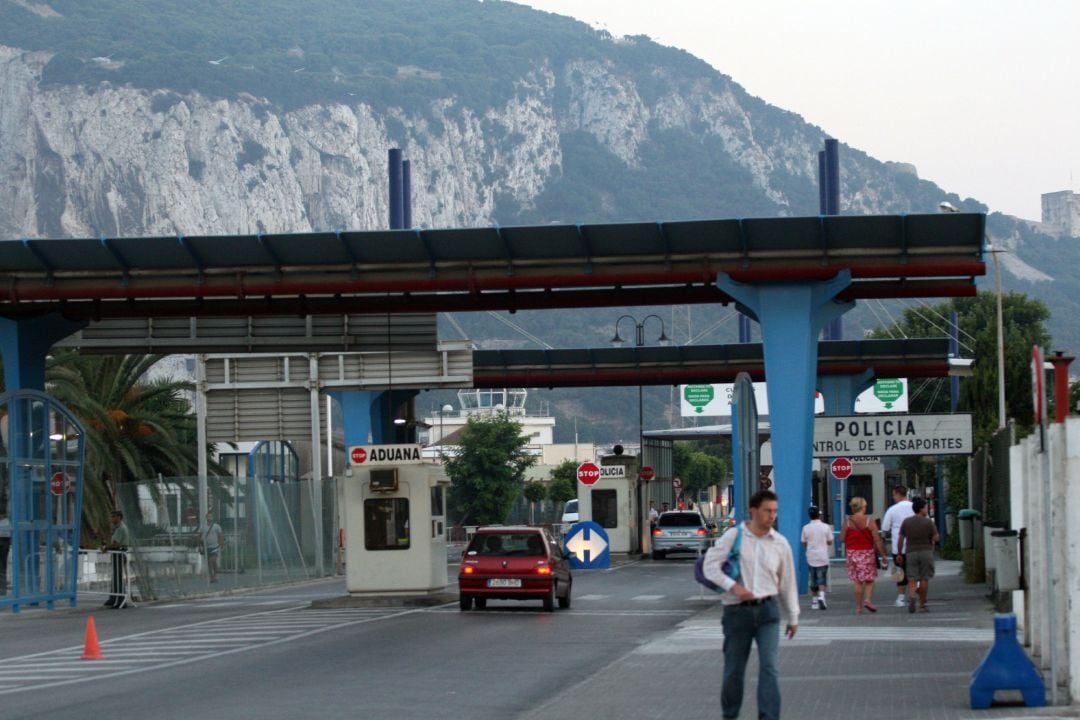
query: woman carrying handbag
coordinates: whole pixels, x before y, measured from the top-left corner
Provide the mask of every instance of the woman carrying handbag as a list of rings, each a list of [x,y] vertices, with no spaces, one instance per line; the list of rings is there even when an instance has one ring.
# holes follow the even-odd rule
[[[877,609],[872,602],[874,587],[878,572],[878,555],[884,556],[884,544],[873,520],[866,515],[866,500],[861,497],[854,497],[848,502],[851,514],[847,517],[841,530],[841,539],[846,548],[846,563],[848,576],[853,584],[856,614],[861,614],[863,609],[875,613]]]

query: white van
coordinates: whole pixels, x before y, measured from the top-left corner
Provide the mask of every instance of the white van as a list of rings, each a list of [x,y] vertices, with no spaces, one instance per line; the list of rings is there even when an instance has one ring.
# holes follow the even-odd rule
[[[568,525],[576,523],[579,521],[578,499],[573,499],[566,502],[561,519],[561,524]]]

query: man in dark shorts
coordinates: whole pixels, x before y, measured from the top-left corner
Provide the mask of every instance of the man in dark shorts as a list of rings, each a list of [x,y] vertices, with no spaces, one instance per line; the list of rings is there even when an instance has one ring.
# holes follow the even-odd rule
[[[916,612],[915,597],[917,591],[919,602],[918,612],[928,612],[927,601],[929,581],[934,575],[934,548],[940,539],[936,525],[928,516],[928,505],[924,498],[915,498],[912,502],[912,509],[915,514],[904,520],[900,527],[901,547],[906,547],[905,568],[908,581],[907,600],[909,613]]]

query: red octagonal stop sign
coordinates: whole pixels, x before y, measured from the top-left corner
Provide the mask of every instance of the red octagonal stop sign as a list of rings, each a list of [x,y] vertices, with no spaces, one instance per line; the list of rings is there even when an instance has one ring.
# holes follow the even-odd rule
[[[598,466],[591,462],[584,462],[577,468],[577,477],[580,483],[587,485],[593,485],[600,479],[600,470]]]
[[[54,473],[50,481],[50,486],[51,492],[55,495],[61,495],[64,491],[65,476],[63,472],[59,472]]]
[[[848,458],[838,457],[833,460],[830,465],[830,469],[833,476],[838,479],[841,480],[848,478],[852,473],[852,464]]]
[[[367,458],[367,451],[362,447],[353,447],[350,452],[350,457],[353,464],[363,464]]]
[[[654,475],[654,469],[649,466],[645,466],[640,469],[639,475],[643,481],[649,481],[653,479]]]

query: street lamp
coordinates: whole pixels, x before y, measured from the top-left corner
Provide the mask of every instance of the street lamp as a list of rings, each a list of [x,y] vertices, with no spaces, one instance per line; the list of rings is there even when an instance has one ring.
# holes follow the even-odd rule
[[[648,314],[640,321],[627,313],[618,317],[616,321],[614,334],[609,343],[616,347],[621,347],[625,342],[619,334],[619,325],[623,319],[629,320],[634,326],[635,347],[645,346],[645,325],[650,319],[654,319],[660,324],[660,334],[657,339],[658,345],[667,346],[672,342],[666,334],[665,325],[662,318],[655,314]],[[643,554],[646,550],[647,540],[645,514],[643,499],[642,484],[640,473],[644,459],[643,424],[643,399],[642,386],[638,384],[638,402],[639,438],[637,499],[639,512],[640,534],[640,546]]]
[[[445,435],[444,432],[444,418],[448,413],[453,412],[453,406],[448,403],[441,407],[439,418],[439,435],[438,444],[442,446]]]
[[[1001,251],[995,248],[988,242],[986,250],[992,254],[995,270],[996,292],[996,308],[998,367],[998,430],[1003,429],[1006,425],[1005,385],[1005,373],[1003,329],[1002,284],[1000,266],[998,255]]]
[[[1004,251],[993,247],[992,243],[987,240],[986,249],[991,255],[995,267],[997,344],[998,378],[998,429],[1004,429],[1006,424],[1005,385],[1005,373],[1003,327],[1003,306],[1000,264],[998,254]],[[960,212],[957,208],[947,201],[939,202],[939,211],[945,213],[951,213]]]

